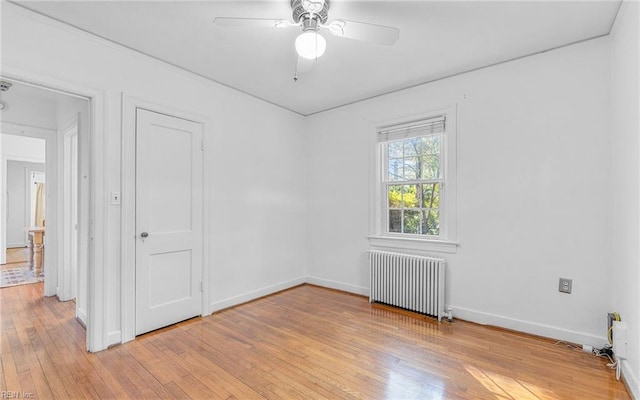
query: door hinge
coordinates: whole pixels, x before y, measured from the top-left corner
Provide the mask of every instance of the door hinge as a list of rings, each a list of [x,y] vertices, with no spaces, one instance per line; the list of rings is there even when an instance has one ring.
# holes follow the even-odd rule
[[[200,285],[200,291],[203,292],[204,291],[203,288],[203,283],[201,280]]]
[[[204,140],[201,140],[201,151],[204,151]]]

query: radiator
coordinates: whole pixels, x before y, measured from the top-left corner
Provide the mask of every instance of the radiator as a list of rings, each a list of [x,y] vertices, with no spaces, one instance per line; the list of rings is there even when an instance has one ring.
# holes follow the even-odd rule
[[[370,266],[370,302],[378,302],[437,317],[439,321],[445,316],[444,303],[445,275],[445,260],[440,258],[418,256],[374,250],[369,252]]]

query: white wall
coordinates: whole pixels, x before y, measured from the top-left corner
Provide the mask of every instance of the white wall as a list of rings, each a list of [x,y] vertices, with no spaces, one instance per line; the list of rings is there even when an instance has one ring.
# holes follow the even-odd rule
[[[30,163],[19,161],[13,161],[9,160],[7,164],[7,223],[6,227],[7,237],[7,247],[25,247],[27,244],[27,232],[25,228],[31,226],[31,219],[30,221],[31,209],[30,172],[34,171],[44,173],[45,169],[44,164]]]
[[[267,288],[284,287],[303,280],[305,260],[305,228],[306,202],[304,165],[305,161],[302,117],[236,91],[203,79],[36,15],[6,2],[2,4],[2,63],[6,70],[18,70],[41,75],[49,79],[102,91],[107,95],[104,113],[105,145],[102,149],[106,164],[104,193],[121,190],[121,122],[122,94],[201,116],[212,121],[204,157],[210,161],[211,169],[206,172],[211,184],[210,225],[209,242],[210,300],[211,308],[228,305],[261,293]],[[107,246],[104,253],[106,284],[105,302],[109,306],[104,326],[109,333],[108,343],[120,341],[120,270],[129,267],[120,264],[120,206],[108,206],[107,210],[98,210],[106,223]],[[122,199],[132,194],[122,192]]]
[[[447,302],[458,317],[572,341],[597,345],[605,344],[605,315],[611,307],[610,178],[609,76],[608,41],[605,37],[402,91],[313,116],[308,144],[310,161],[308,186],[309,206],[309,274],[318,281],[368,293],[367,242],[369,211],[370,143],[376,124],[457,104],[458,142],[458,249],[456,254],[441,254],[448,262]],[[573,278],[573,293],[569,295],[558,293],[558,277]]]
[[[640,41],[639,17],[640,7],[638,2],[625,2],[621,8],[611,38],[612,126],[610,130],[612,146],[612,208],[613,212],[611,237],[613,250],[611,263],[613,276],[613,309],[619,312],[622,320],[627,322],[629,330],[628,360],[622,363],[624,376],[636,398],[640,398],[640,256],[639,252],[640,242],[640,139],[639,101]]]
[[[45,161],[45,141],[41,139],[15,135],[7,134],[2,134],[2,148],[1,153],[2,157],[10,159],[41,163]],[[6,120],[2,119],[6,122],[11,122]]]

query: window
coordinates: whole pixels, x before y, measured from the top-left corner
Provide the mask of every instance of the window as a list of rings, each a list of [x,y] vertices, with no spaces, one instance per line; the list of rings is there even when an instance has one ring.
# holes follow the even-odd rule
[[[440,200],[443,189],[443,159],[442,148],[445,117],[441,117],[400,127],[393,127],[379,132],[382,148],[383,164],[384,168],[382,182],[383,198],[385,198],[385,232],[416,235],[434,238],[440,238]]]
[[[376,211],[376,232],[369,239],[375,246],[398,247],[397,240],[403,240],[413,245],[430,242],[441,246],[433,250],[455,251],[455,137],[455,109],[447,109],[433,116],[407,123],[394,124],[377,129],[377,154]],[[390,239],[396,242],[391,244]]]

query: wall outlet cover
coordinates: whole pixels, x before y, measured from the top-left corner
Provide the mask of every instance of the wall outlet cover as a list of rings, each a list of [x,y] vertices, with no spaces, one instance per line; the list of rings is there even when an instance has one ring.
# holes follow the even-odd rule
[[[559,278],[559,292],[564,293],[571,294],[572,290],[572,279],[564,278]]]
[[[110,201],[112,205],[120,205],[121,203],[121,201],[120,192],[111,192],[110,195]]]
[[[613,321],[613,351],[616,359],[627,359],[627,343],[628,329],[626,323],[621,321]]]

